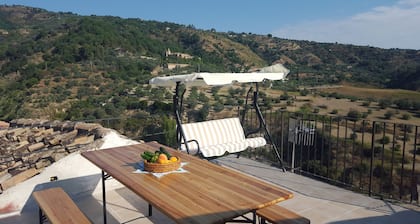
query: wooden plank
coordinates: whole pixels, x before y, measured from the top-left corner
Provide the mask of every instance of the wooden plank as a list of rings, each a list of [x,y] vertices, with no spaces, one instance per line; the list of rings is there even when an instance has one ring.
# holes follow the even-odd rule
[[[78,224],[91,223],[87,217],[83,213],[68,195],[68,194],[64,192],[62,188],[49,188],[49,189],[33,192],[33,195],[38,204],[51,223],[56,224],[64,223],[71,224],[71,223]]]
[[[263,207],[274,204],[292,197],[292,193],[272,184],[242,173],[209,162],[156,143],[157,142],[147,143],[113,148],[87,152],[83,152],[82,155],[155,207],[178,223],[223,223],[239,216]],[[161,178],[157,178],[150,174],[137,174],[132,172],[136,169],[136,164],[142,160],[140,156],[145,150],[153,152],[162,146],[172,154],[180,158],[182,162],[188,162],[183,168],[189,172],[185,173],[176,173],[167,175]]]
[[[270,222],[276,224],[309,224],[310,220],[295,213],[283,207],[276,205],[272,205],[263,208],[256,211],[257,216],[261,217]]]

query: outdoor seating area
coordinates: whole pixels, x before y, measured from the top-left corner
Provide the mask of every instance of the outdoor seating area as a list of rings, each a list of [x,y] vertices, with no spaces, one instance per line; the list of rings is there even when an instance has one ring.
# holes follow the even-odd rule
[[[153,215],[151,211],[154,207],[177,223],[225,223],[242,216],[244,222],[256,223],[255,211],[262,208],[290,199],[294,196],[290,191],[233,170],[229,169],[181,152],[155,142],[148,143],[118,147],[94,151],[83,152],[82,156],[97,166],[102,170],[103,214],[103,223],[107,223],[106,180],[111,177],[115,179],[139,196],[149,204],[149,214]],[[146,151],[154,152],[164,146],[168,152],[184,161],[186,172],[170,174],[157,178],[153,175],[136,174],[136,163],[140,154]],[[249,213],[254,214],[250,218],[244,216]]]
[[[290,192],[293,194],[293,198],[280,202],[275,203],[283,208],[309,220],[313,223],[351,224],[368,223],[382,223],[386,224],[397,223],[401,220],[409,224],[416,224],[420,218],[420,214],[415,207],[409,208],[403,204],[399,205],[369,197],[365,195],[353,192],[309,178],[289,172],[282,172],[276,167],[243,157],[237,158],[234,154],[216,159],[211,162],[200,160],[211,167],[224,167],[223,170],[227,172],[225,169],[241,173],[241,176],[265,182]],[[149,203],[128,187],[114,179],[108,179],[106,185],[106,206],[107,223],[134,223],[139,224],[162,223],[175,223],[168,214],[159,209],[153,209],[152,216],[149,216]],[[82,174],[79,178],[62,179],[36,187],[33,191],[50,187],[62,187],[85,215],[94,223],[103,223],[103,192],[101,188],[101,172],[98,168],[94,177],[98,190],[93,191],[76,193],[75,190],[82,190],[81,186],[76,184],[86,181]],[[19,215],[0,218],[2,222],[13,224],[24,223],[30,223],[38,219],[38,207],[36,201],[29,198]],[[163,177],[162,182],[180,184],[173,179],[176,174],[168,174],[173,176]],[[92,164],[89,160],[78,159],[79,168]],[[142,174],[128,173],[136,178],[144,178],[149,174]],[[252,219],[254,213],[248,212],[245,217]],[[207,186],[195,187],[196,191]],[[73,161],[64,159],[65,164]],[[78,170],[81,174],[89,171]],[[141,185],[140,181],[135,180],[136,184]],[[156,204],[161,207],[165,204]],[[92,173],[88,179],[92,179]],[[208,171],[207,167],[203,172]],[[154,177],[156,183],[158,179]],[[186,174],[178,174],[181,176]],[[186,191],[190,191],[189,187]]]
[[[154,140],[115,145],[115,140],[108,146],[105,142],[100,150],[94,149],[77,152],[78,161],[62,163],[77,164],[87,163],[92,168],[87,172],[80,171],[70,179],[54,174],[53,183],[45,183],[45,177],[36,177],[42,182],[32,186],[29,198],[22,207],[20,214],[2,219],[9,223],[25,223],[36,218],[42,223],[47,220],[51,223],[193,223],[229,223],[233,222],[298,224],[317,223],[394,223],[402,218],[408,223],[416,223],[420,218],[419,207],[414,204],[398,204],[356,193],[313,179],[293,173],[295,171],[317,174],[316,166],[321,167],[326,164],[327,178],[332,171],[336,172],[340,171],[336,157],[335,167],[329,167],[331,163],[323,163],[323,159],[330,158],[332,154],[332,142],[319,137],[332,137],[332,128],[341,129],[339,121],[335,125],[330,118],[328,135],[324,123],[317,122],[314,118],[304,118],[282,113],[270,113],[270,119],[279,114],[281,122],[268,125],[258,105],[258,83],[267,80],[281,80],[285,78],[287,71],[278,73],[216,74],[198,73],[157,78],[151,79],[150,84],[164,86],[175,85],[175,93],[173,97],[174,115],[176,122],[176,146],[171,147]],[[182,105],[184,92],[180,93],[181,82],[186,85],[224,85],[236,82],[253,82],[257,88],[253,91],[253,106],[248,108],[246,102],[242,118],[236,117],[194,122],[194,121],[183,122]],[[178,161],[177,168],[167,173],[151,172],[145,168],[150,161],[142,156],[146,153],[152,158],[165,153],[161,162],[155,161],[157,165],[166,161],[172,156]],[[259,149],[273,157],[270,162],[252,154],[237,155],[247,149],[253,153]],[[344,141],[343,170],[349,166],[346,152],[348,145]],[[254,119],[246,117],[246,108],[256,109]],[[368,194],[371,196],[374,189],[371,172]],[[287,172],[283,159],[289,159],[291,172]],[[251,130],[246,122],[258,124],[258,128]],[[364,163],[367,154],[360,154],[360,165]],[[352,152],[355,152],[356,145],[353,138]],[[49,173],[57,172],[59,169],[52,167]],[[348,180],[353,180],[354,174],[350,172]],[[376,177],[382,177],[383,173],[375,172]],[[360,184],[365,177],[360,173]],[[355,160],[352,153],[351,166]],[[309,165],[311,158],[316,162]],[[411,201],[415,200],[412,191]],[[276,133],[275,139],[270,132]],[[365,121],[361,129],[365,130]],[[345,130],[345,140],[348,134]],[[328,157],[322,157],[325,152]],[[319,144],[320,150],[315,148]]]
[[[254,148],[266,145],[266,140],[262,137],[245,138],[243,128],[238,117],[230,118],[199,122],[182,124],[186,139],[189,139],[188,143],[182,142],[181,147],[182,150],[186,151],[185,144],[188,144],[189,153],[202,155],[204,157],[222,156],[226,153],[238,153],[250,147]]]

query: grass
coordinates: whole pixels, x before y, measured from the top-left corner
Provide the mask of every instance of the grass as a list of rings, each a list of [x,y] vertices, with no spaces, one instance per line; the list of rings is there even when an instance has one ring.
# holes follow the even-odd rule
[[[332,89],[325,89],[322,91],[327,92],[335,92],[344,95],[349,96],[353,96],[361,98],[367,98],[373,96],[376,98],[383,99],[391,99],[395,100],[402,99],[416,100],[420,99],[420,92],[400,89],[385,89],[369,88],[365,88],[350,86],[341,86],[340,88]]]

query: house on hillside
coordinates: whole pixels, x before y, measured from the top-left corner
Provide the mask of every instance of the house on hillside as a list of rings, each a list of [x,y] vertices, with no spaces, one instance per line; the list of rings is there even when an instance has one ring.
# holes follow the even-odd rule
[[[175,52],[170,52],[172,51],[168,48],[165,52],[165,57],[169,57],[171,56],[180,58],[185,59],[191,59],[194,57],[190,55],[185,53]]]

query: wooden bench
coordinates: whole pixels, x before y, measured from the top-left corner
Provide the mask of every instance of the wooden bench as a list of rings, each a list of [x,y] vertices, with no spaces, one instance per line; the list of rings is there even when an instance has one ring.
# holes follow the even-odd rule
[[[244,132],[243,128],[238,117],[229,118],[207,121],[182,124],[182,126],[187,142],[190,154],[200,154],[205,157],[223,156],[226,152],[231,153],[237,153],[243,151],[249,147],[253,148],[266,145],[266,140],[262,137],[246,138]],[[185,142],[181,141],[181,150],[186,150]]]
[[[79,224],[92,223],[82,212],[68,195],[62,188],[56,187],[58,188],[51,188],[44,190],[33,192],[33,195],[39,206],[39,223],[43,223],[47,218],[50,222],[54,224],[67,223],[67,224],[72,223]]]
[[[271,223],[278,224],[309,224],[310,220],[295,213],[283,207],[276,205],[272,205],[263,208],[256,211],[256,215],[260,218],[260,223],[265,224],[267,220]]]

